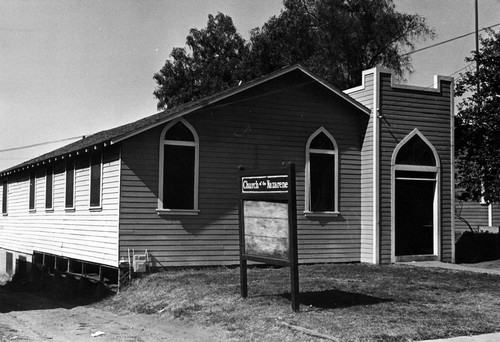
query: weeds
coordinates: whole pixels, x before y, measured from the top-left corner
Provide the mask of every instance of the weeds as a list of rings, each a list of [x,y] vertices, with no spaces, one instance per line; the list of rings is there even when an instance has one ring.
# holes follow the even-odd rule
[[[289,329],[284,325],[294,325],[334,337],[341,341],[408,341],[492,332],[500,330],[500,291],[498,286],[499,276],[419,268],[397,265],[378,266],[361,264],[335,265],[300,265],[300,297],[301,311],[296,313],[291,310],[289,269],[283,268],[253,268],[248,271],[249,298],[240,298],[239,269],[216,268],[168,271],[135,280],[129,287],[102,304],[121,310],[169,315],[177,319],[189,319],[208,326],[214,325],[224,328],[234,340],[243,341],[277,340],[282,341],[316,341],[314,337]]]

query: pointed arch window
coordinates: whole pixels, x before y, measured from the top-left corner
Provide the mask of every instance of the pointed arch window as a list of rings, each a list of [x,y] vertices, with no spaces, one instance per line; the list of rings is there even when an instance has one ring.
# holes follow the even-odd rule
[[[198,210],[198,165],[199,161],[198,136],[193,127],[184,119],[180,119],[169,124],[165,127],[161,134],[160,143],[160,161],[158,213],[165,214],[181,214],[190,215],[197,214]]]
[[[325,128],[321,127],[309,137],[306,147],[306,188],[305,211],[306,215],[338,215],[338,148],[335,139]]]
[[[416,165],[427,166],[436,166],[436,160],[433,153],[432,149],[427,144],[418,134],[415,134],[400,148],[397,154],[396,160],[396,164]]]
[[[439,164],[439,160],[437,158],[437,154],[432,146],[418,130],[414,130],[411,134],[398,145],[394,152],[393,163],[396,178],[402,178],[410,176],[414,178],[436,178]]]

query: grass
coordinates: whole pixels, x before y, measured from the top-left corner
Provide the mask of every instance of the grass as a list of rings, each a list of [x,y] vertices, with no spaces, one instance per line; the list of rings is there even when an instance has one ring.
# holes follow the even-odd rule
[[[215,326],[228,332],[228,336],[239,341],[318,341],[317,337],[289,328],[296,326],[330,336],[340,341],[409,341],[479,334],[500,331],[500,276],[443,270],[418,268],[404,265],[329,264],[325,265],[305,265],[299,267],[301,312],[292,312],[290,298],[290,280],[288,268],[254,268],[249,270],[248,277],[249,298],[242,299],[240,295],[239,269],[215,268],[169,271],[155,274],[135,280],[123,291],[99,304],[121,311],[131,311],[141,313],[170,315],[177,319],[188,319],[207,326]]]

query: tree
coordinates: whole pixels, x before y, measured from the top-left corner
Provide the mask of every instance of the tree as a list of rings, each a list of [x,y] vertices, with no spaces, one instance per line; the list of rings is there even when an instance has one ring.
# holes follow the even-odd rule
[[[158,110],[221,91],[237,84],[274,71],[293,64],[299,63],[339,88],[348,88],[358,84],[363,70],[378,66],[391,68],[400,76],[413,71],[410,56],[405,52],[414,49],[416,42],[434,37],[433,30],[428,27],[424,18],[416,14],[405,14],[396,11],[392,0],[284,0],[284,8],[279,15],[271,17],[261,28],[256,28],[251,31],[250,41],[246,42],[237,32],[230,17],[220,13],[215,18],[210,14],[206,30],[191,29],[186,41],[190,53],[184,48],[174,48],[164,67],[153,77],[158,85],[154,93],[158,100]]]
[[[219,12],[216,16],[209,15],[206,29],[199,30],[193,27],[185,40],[190,52],[189,54],[185,48],[174,48],[169,56],[173,59],[168,60],[159,72],[153,77],[158,85],[153,95],[158,99],[158,110],[177,105],[213,94],[236,85],[243,80],[247,80],[247,74],[244,64],[248,51],[248,47],[245,41],[237,31],[231,18]]]
[[[472,70],[463,73],[457,81],[455,93],[458,96],[465,96],[458,105],[458,113],[455,120],[456,126],[455,130],[456,142],[456,165],[458,173],[458,181],[457,188],[461,190],[460,198],[466,200],[478,200],[482,198],[488,203],[500,201],[500,33],[489,30],[486,38],[480,37],[481,46],[480,51],[465,59],[470,63],[477,61],[479,65],[479,72]],[[480,91],[476,91],[478,82]]]
[[[362,71],[377,66],[392,68],[398,76],[412,72],[411,59],[406,52],[414,49],[416,42],[434,37],[434,31],[427,26],[424,18],[417,14],[408,14],[397,12],[392,0],[284,0],[285,10],[278,16],[274,16],[259,29],[253,29],[251,36],[252,52],[251,57],[254,68],[264,73],[279,69],[286,65],[300,63],[313,72],[323,77],[336,86],[343,89],[358,85]]]

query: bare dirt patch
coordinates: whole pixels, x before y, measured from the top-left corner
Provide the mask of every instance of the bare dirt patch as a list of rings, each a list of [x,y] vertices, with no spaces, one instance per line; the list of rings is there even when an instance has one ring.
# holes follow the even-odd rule
[[[196,341],[225,341],[223,334],[218,331],[196,325],[188,321],[174,320],[165,316],[128,313],[121,314],[107,310],[93,303],[81,304],[83,300],[63,301],[52,298],[45,293],[36,292],[18,291],[5,286],[0,286],[0,341],[24,341],[35,342],[39,341],[74,342],[94,340],[99,341],[135,341],[139,342],[158,341],[179,341],[183,342]],[[92,337],[92,334],[103,333],[96,337]]]

